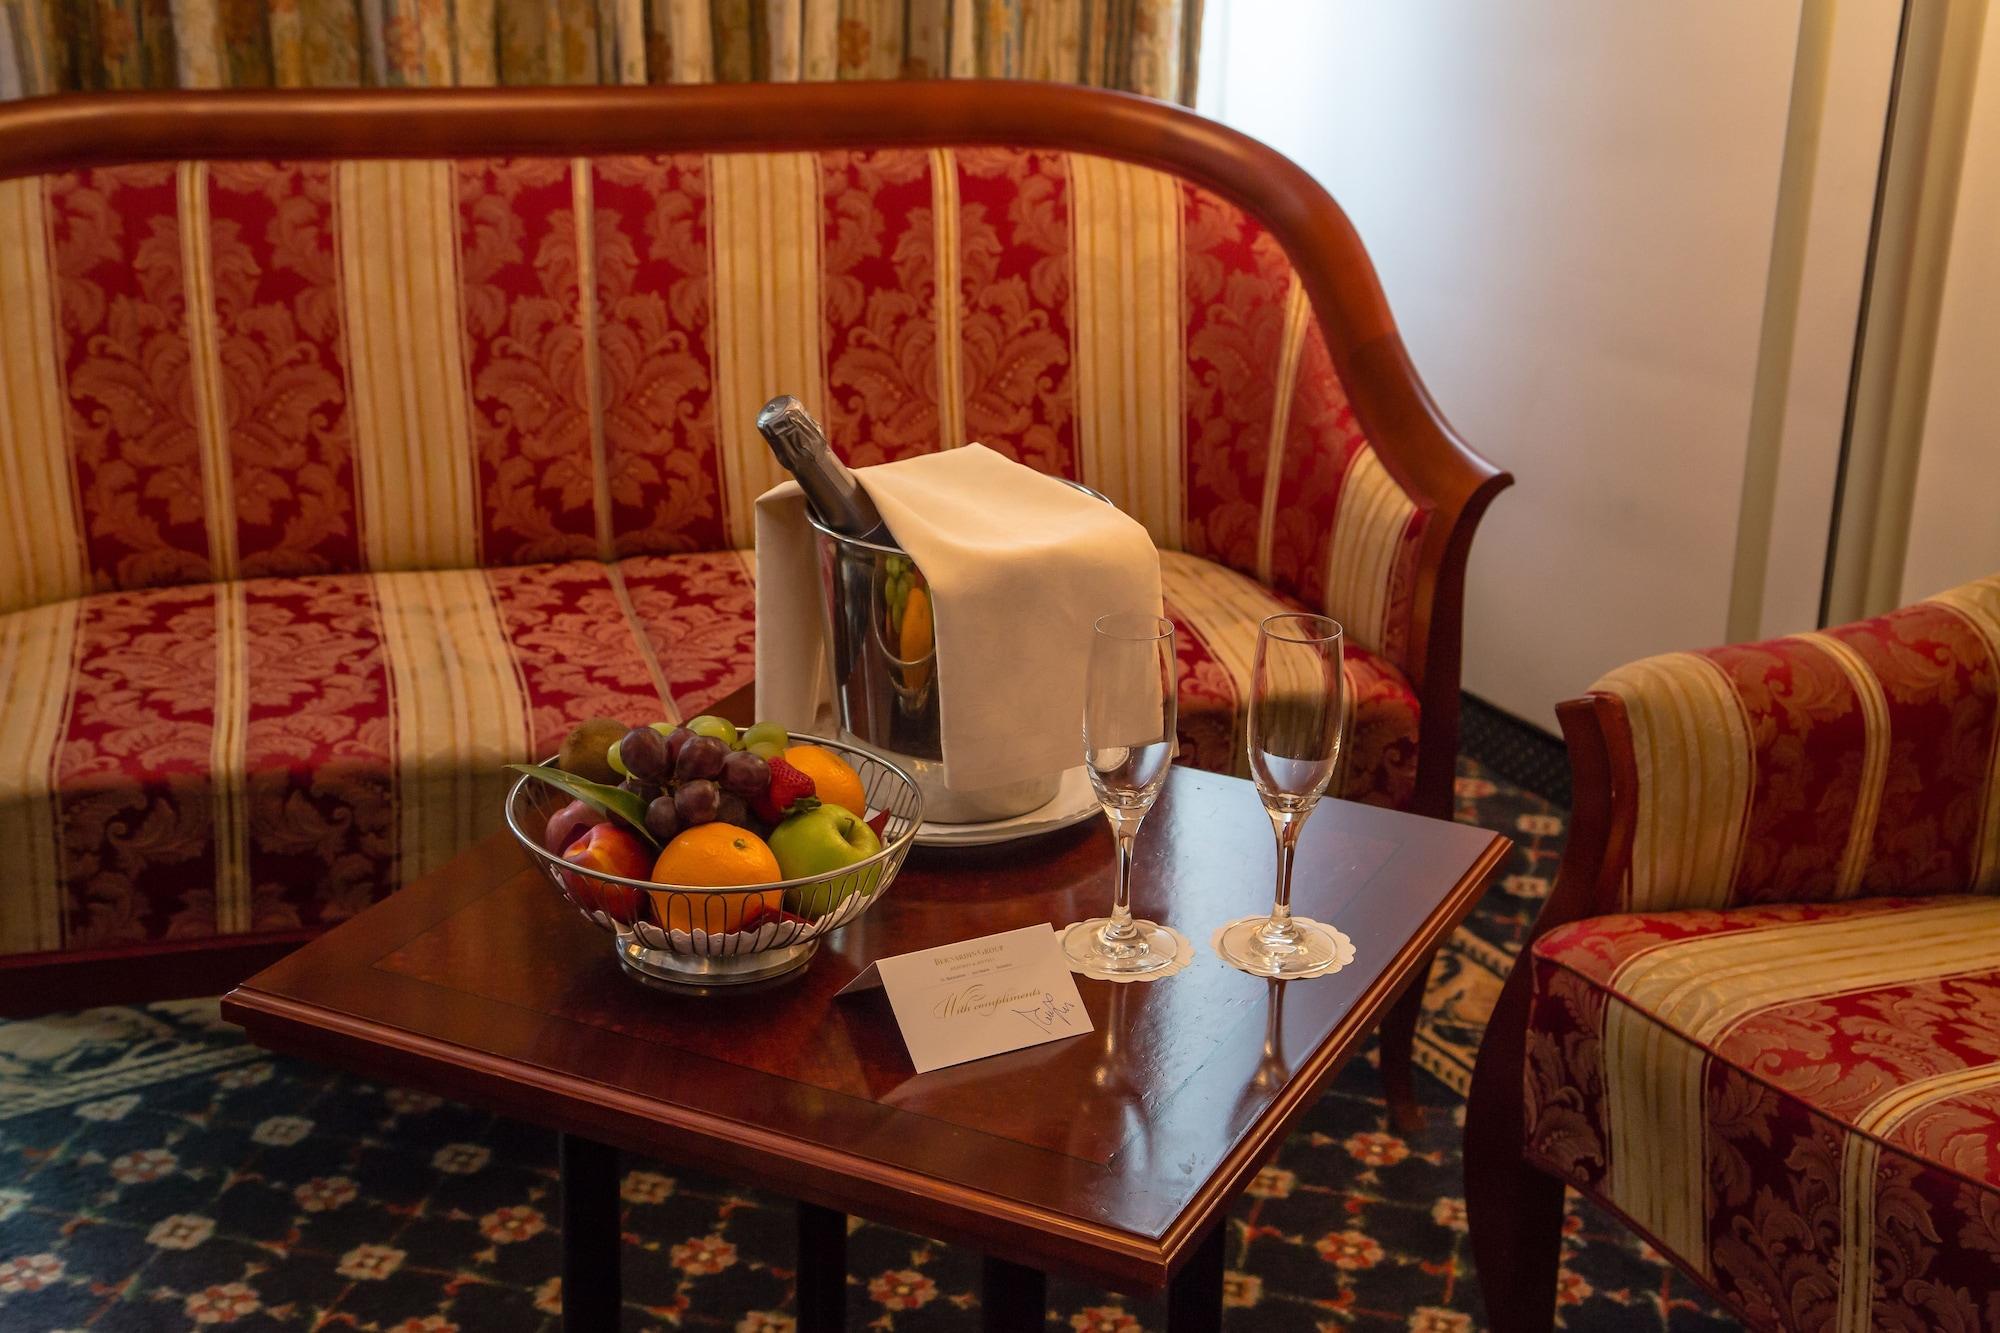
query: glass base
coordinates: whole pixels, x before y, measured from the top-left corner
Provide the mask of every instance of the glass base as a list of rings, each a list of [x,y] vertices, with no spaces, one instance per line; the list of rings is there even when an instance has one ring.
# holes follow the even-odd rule
[[[1268,916],[1255,916],[1231,922],[1218,933],[1214,942],[1218,955],[1231,966],[1253,975],[1284,979],[1306,978],[1321,975],[1341,965],[1339,944],[1333,931],[1319,923],[1302,917],[1291,917],[1281,926]]]
[[[1078,967],[1089,967],[1101,972],[1127,975],[1148,973],[1173,964],[1178,956],[1178,946],[1172,933],[1157,923],[1140,919],[1133,920],[1134,935],[1128,943],[1115,944],[1104,939],[1101,931],[1112,924],[1111,918],[1093,918],[1067,926],[1061,934],[1061,947],[1066,958]]]

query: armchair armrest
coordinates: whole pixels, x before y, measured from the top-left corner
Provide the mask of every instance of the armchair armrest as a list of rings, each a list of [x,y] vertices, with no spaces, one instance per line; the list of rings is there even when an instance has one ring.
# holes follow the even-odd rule
[[[1996,575],[1870,620],[1763,642],[1664,655],[1618,667],[1561,712],[1577,781],[1576,842],[1564,869],[1566,917],[1604,912],[1718,908],[1761,902],[1807,902],[1871,896],[2000,892],[2000,578]]]

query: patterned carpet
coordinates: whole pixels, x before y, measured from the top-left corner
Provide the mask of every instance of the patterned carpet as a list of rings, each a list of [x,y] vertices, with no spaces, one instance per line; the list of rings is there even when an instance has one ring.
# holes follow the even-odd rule
[[[372,1084],[256,1051],[200,1000],[0,1024],[0,1328],[124,1330],[314,1328],[433,1333],[559,1329],[553,1135],[421,1094]],[[1516,838],[1514,859],[1447,951],[1433,980],[1422,1043],[1430,1126],[1410,1141],[1387,1131],[1371,1050],[1347,1068],[1232,1213],[1226,1319],[1233,1330],[1400,1330],[1459,1333],[1483,1326],[1464,1230],[1460,1160],[1461,1098],[1483,1017],[1555,868],[1564,830],[1561,810],[1468,764],[1459,780],[1460,816]],[[624,1182],[626,1328],[790,1333],[792,1240],[789,1205],[660,1163],[628,1160]],[[1566,1328],[1686,1332],[1733,1328],[1694,1287],[1600,1214],[1572,1208],[1561,1299]],[[849,1326],[905,1333],[964,1333],[977,1327],[977,1256],[884,1227],[858,1224],[850,1239]],[[1059,1281],[1051,1285],[1051,1328],[1076,1333],[1140,1333],[1163,1323],[1158,1305]]]

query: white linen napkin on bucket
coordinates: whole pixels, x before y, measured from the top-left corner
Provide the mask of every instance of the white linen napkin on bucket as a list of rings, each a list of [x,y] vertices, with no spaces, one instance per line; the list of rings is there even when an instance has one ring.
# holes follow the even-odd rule
[[[1159,555],[1143,526],[1110,505],[974,443],[965,447],[857,470],[855,475],[930,586],[940,689],[941,744],[946,783],[956,790],[972,790],[1042,777],[1080,764],[1084,680],[1096,618],[1115,612],[1162,613]],[[756,504],[756,687],[758,716],[801,731],[827,726],[832,715],[831,683],[819,605],[819,571],[803,493],[789,480],[761,496]]]

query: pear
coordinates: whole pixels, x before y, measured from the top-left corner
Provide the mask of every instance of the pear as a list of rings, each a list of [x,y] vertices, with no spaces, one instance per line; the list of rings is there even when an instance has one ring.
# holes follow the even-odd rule
[[[578,724],[565,738],[558,752],[556,767],[588,781],[609,785],[617,784],[621,776],[613,770],[607,758],[608,749],[624,736],[629,727],[622,720],[606,717],[595,717]]]

